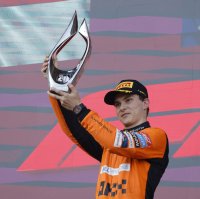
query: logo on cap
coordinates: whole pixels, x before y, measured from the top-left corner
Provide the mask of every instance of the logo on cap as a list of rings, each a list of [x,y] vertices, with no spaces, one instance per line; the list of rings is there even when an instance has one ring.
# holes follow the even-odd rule
[[[115,90],[119,90],[125,88],[133,88],[133,83],[135,82],[126,81],[128,82],[123,82],[118,85],[117,86],[115,89]]]

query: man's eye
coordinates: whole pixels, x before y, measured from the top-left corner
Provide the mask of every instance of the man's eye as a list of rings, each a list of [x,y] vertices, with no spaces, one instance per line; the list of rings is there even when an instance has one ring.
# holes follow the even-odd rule
[[[126,101],[126,102],[130,102],[132,99],[131,98],[127,98]]]
[[[121,105],[119,103],[115,103],[114,105],[115,107],[119,107]]]

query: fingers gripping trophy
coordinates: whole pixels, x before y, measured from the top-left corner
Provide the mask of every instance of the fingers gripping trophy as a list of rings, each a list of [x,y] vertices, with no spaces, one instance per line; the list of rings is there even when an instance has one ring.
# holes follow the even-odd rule
[[[68,85],[71,84],[76,85],[84,70],[84,67],[86,62],[90,55],[91,49],[91,42],[90,38],[87,24],[85,18],[82,22],[79,28],[78,27],[77,13],[76,10],[68,26],[59,40],[52,50],[48,58],[47,75],[47,76],[49,83],[50,91],[54,88],[58,90],[68,92],[69,90]],[[82,39],[86,42],[85,50],[77,66],[69,70],[62,70],[57,67],[54,63],[56,58],[59,53],[70,41],[76,34],[80,34]]]

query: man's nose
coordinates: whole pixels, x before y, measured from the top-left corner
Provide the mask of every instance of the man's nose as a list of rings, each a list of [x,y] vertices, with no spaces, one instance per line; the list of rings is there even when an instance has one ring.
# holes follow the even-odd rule
[[[121,111],[125,110],[127,107],[127,105],[123,102],[122,101],[120,108]]]

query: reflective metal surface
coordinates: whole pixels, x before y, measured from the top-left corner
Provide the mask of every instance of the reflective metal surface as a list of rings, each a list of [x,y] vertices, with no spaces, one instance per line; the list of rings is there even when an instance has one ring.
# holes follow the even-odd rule
[[[63,34],[60,39],[51,52],[49,56],[48,71],[48,77],[50,90],[53,88],[68,92],[68,84],[71,83],[74,85],[76,85],[78,81],[84,70],[84,67],[88,57],[89,57],[91,49],[91,45],[89,33],[88,28],[86,22],[86,20],[84,19],[78,31],[78,26],[77,13],[75,12],[67,28]],[[85,41],[86,45],[84,53],[77,66],[72,69],[68,70],[61,70],[54,65],[54,60],[57,56],[60,51],[64,48],[77,33],[79,33]]]

